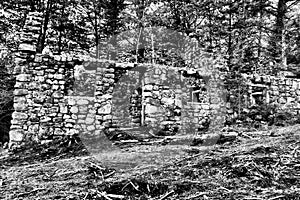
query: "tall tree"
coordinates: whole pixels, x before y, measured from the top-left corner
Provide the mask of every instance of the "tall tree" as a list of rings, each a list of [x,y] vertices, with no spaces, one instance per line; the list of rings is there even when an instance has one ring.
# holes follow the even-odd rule
[[[278,0],[275,13],[275,23],[274,25],[272,37],[270,39],[270,52],[271,56],[276,62],[281,64],[283,68],[287,68],[288,61],[287,60],[288,54],[287,50],[289,45],[288,42],[288,34],[290,30],[289,29],[293,27],[288,27],[287,24],[291,24],[290,22],[290,18],[287,17],[288,13],[292,10],[289,10],[300,3],[300,1],[296,0]],[[292,24],[295,25],[297,24]]]
[[[116,35],[122,31],[122,27],[124,26],[124,21],[123,21],[121,13],[122,13],[126,6],[124,0],[106,0],[103,6],[104,6],[104,20],[103,27],[102,31],[106,39],[110,37],[110,44],[114,47],[118,46],[117,45]],[[116,60],[117,58],[117,53],[114,49],[109,56],[109,59]]]

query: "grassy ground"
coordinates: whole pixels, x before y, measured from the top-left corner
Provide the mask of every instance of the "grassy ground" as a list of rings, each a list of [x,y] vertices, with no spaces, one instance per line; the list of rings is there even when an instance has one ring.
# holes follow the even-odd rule
[[[154,148],[161,153],[164,157],[157,157],[157,162],[145,161],[153,164],[149,167],[136,165],[131,168],[123,168],[116,170],[112,168],[106,168],[79,145],[73,142],[58,142],[41,146],[35,146],[29,149],[24,149],[11,155],[4,153],[0,154],[0,199],[101,199],[105,200],[118,199],[155,199],[159,200],[170,199],[265,199],[273,200],[278,199],[300,199],[300,125],[266,131],[240,132],[238,139],[233,142],[213,146],[208,149],[203,147],[174,146],[170,149],[159,145]],[[151,155],[151,149],[141,158],[144,159]],[[141,151],[138,147],[134,147],[136,152]],[[134,162],[139,163],[138,156]],[[146,149],[145,145],[140,148]]]

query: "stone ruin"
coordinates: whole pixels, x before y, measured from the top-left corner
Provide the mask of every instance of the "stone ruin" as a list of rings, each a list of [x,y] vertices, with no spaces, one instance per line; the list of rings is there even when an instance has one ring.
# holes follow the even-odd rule
[[[18,52],[15,59],[16,84],[14,94],[14,110],[10,134],[10,145],[20,145],[30,141],[42,142],[66,135],[83,134],[101,135],[105,130],[113,131],[118,130],[133,130],[138,127],[144,126],[153,128],[155,134],[165,135],[184,134],[192,134],[208,128],[219,129],[223,126],[225,119],[234,116],[230,104],[226,103],[226,98],[224,92],[224,74],[218,71],[219,61],[209,57],[203,58],[205,61],[202,67],[211,69],[208,74],[203,73],[203,68],[176,68],[147,64],[119,63],[76,55],[53,55],[36,53],[36,48],[42,22],[41,13],[29,13],[21,38]],[[288,108],[297,115],[300,111],[300,80],[295,78],[253,75],[245,77],[248,93],[245,105],[250,106],[263,102],[279,105],[283,109]]]
[[[274,112],[281,113],[287,112],[290,116],[295,117],[299,116],[300,112],[300,79],[296,77],[296,75],[283,76],[281,75],[277,76],[267,75],[260,75],[254,74],[252,75],[245,75],[244,80],[246,84],[248,93],[247,92],[246,107],[248,108],[257,105],[264,105],[265,107],[272,106],[277,109]],[[261,121],[266,123],[266,119],[261,119]]]
[[[173,135],[180,131],[184,134],[201,130],[207,128],[208,124],[214,124],[214,128],[221,124],[211,119],[224,108],[221,97],[219,99],[220,86],[215,76],[202,76],[203,69],[189,69],[147,64],[119,63],[76,55],[54,55],[35,53],[42,20],[40,13],[29,13],[21,38],[18,52],[15,59],[16,65],[15,69],[16,79],[14,103],[14,110],[10,134],[10,143],[19,145],[31,141],[42,142],[66,135],[83,134],[90,134],[99,135],[105,130],[131,130],[142,126],[152,128],[153,134],[168,135]],[[218,65],[207,57],[206,63],[212,68]],[[217,121],[225,120],[221,117],[215,117]]]

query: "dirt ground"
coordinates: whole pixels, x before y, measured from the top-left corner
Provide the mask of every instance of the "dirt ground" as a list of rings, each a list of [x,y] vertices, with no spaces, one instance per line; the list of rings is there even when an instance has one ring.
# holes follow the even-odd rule
[[[300,125],[289,127],[252,132],[240,131],[236,140],[209,147],[199,145],[191,146],[184,144],[155,144],[131,145],[125,150],[91,155],[78,140],[61,140],[43,145],[35,145],[29,148],[9,153],[5,151],[0,153],[0,199],[98,199],[103,200],[126,199],[154,200],[177,199],[245,199],[249,200],[266,199],[272,200],[283,199],[300,199]]]

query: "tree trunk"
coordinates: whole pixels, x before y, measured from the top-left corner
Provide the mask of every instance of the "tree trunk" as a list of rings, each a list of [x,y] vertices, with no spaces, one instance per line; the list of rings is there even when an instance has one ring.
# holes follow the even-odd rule
[[[259,32],[258,46],[257,55],[258,59],[258,63],[260,63],[261,59],[261,55],[262,41],[262,29],[263,17],[263,13],[262,0],[260,0],[259,18],[259,28],[258,26]]]
[[[100,15],[97,11],[94,12],[95,16],[94,25],[95,34],[95,38],[96,54],[96,58],[99,58],[99,43],[100,37],[99,39],[98,24],[98,17],[100,18],[99,14]]]
[[[139,30],[139,34],[137,44],[137,57],[136,61],[139,63],[140,63],[144,62],[145,58],[145,45],[144,30],[144,26],[143,21],[142,21],[144,17],[145,5],[145,1],[143,0],[137,0],[137,4],[138,6],[137,11],[137,15],[139,22],[138,26]]]
[[[62,12],[60,21],[59,30],[58,46],[58,53],[59,55],[62,51],[62,36],[63,32],[65,29],[64,25],[62,20],[64,20],[65,16],[64,17],[65,13],[66,4],[65,2],[62,8]]]
[[[53,3],[52,0],[48,0],[46,10],[44,19],[43,28],[42,27],[41,32],[38,40],[37,49],[37,53],[41,53],[43,51],[45,43],[46,37],[46,35],[48,24],[49,23],[52,10]]]
[[[282,68],[286,70],[287,68],[287,55],[286,48],[287,50],[286,37],[286,32],[287,31],[283,30],[282,33],[281,48],[282,46],[281,53],[281,60]]]
[[[229,20],[228,18],[229,23],[228,32],[229,30],[228,37],[228,44],[227,48],[228,58],[228,66],[229,70],[232,70],[232,61],[233,57],[232,40],[232,9],[231,11],[232,7],[232,1],[230,0],[229,11]]]
[[[274,59],[279,63],[286,65],[286,55],[284,51],[285,51],[285,40],[284,31],[285,27],[284,23],[287,11],[287,6],[286,4],[287,0],[279,0],[277,6],[276,19],[276,23],[274,29],[274,33],[271,43],[271,54]]]

